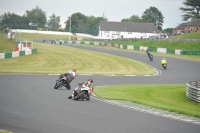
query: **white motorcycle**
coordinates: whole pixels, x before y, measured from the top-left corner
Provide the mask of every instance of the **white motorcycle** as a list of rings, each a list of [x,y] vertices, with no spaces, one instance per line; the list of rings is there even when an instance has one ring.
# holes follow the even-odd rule
[[[81,83],[79,84],[78,85],[78,86],[68,98],[71,99],[73,98],[75,100],[82,100],[86,99],[88,102],[90,99],[90,95],[92,94],[93,90],[93,88],[90,88],[86,86]]]

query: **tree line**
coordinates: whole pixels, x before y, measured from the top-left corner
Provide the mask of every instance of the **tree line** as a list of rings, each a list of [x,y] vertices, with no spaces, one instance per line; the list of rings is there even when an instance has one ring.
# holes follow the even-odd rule
[[[37,6],[31,10],[27,10],[24,15],[21,16],[14,13],[10,13],[10,12],[2,14],[0,17],[0,29],[2,30],[8,27],[12,29],[37,29],[39,28],[43,30],[60,31],[64,31],[68,32],[69,30],[73,33],[84,33],[94,35],[98,35],[99,25],[100,21],[108,21],[108,20],[104,15],[100,17],[91,16],[87,16],[83,14],[78,12],[71,15],[66,21],[66,26],[64,29],[60,29],[60,24],[59,26],[60,20],[60,16],[55,16],[57,15],[53,14],[47,19],[46,13],[42,9]],[[160,30],[166,33],[171,33],[173,32],[173,28],[168,28],[163,30],[162,28],[164,21],[164,17],[160,11],[155,7],[150,7],[144,11],[141,17],[137,15],[133,15],[129,18],[125,18],[121,19],[121,22],[136,22],[153,23]],[[182,15],[183,21],[187,21],[193,19],[200,18],[200,0],[186,0],[182,3],[185,7],[178,8],[186,14]]]

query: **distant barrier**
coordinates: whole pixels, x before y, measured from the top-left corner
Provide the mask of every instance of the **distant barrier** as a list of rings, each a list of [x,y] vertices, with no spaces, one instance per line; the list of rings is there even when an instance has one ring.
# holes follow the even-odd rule
[[[173,42],[199,42],[200,40],[200,39],[196,38],[198,39],[185,39],[179,38],[181,39],[175,38],[123,38],[115,39],[107,38],[103,38],[103,40],[108,41],[112,40],[113,41],[133,41],[131,42],[140,41],[155,41],[160,42],[164,41]],[[91,38],[91,40],[95,41],[99,40],[100,42],[102,39],[95,38]]]
[[[4,53],[0,53],[0,59],[4,59],[17,57],[22,56],[33,54],[37,53],[37,48],[32,48],[34,49],[30,49],[22,51],[17,51]]]
[[[186,86],[187,84],[186,89],[186,96],[192,100],[197,102],[200,103],[200,80],[198,81],[192,81],[187,83]]]
[[[134,50],[140,50],[138,51],[146,50],[148,48],[151,52],[166,53],[180,55],[200,55],[200,51],[182,50],[175,49],[163,48],[152,47],[142,46],[127,45],[121,44],[117,44],[104,42],[100,42],[86,41],[64,41],[64,43],[75,44],[85,44],[96,45],[103,46],[116,47],[121,49]]]

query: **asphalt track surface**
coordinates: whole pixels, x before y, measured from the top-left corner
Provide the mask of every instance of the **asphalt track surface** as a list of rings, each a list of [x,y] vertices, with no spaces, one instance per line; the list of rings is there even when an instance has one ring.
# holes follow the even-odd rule
[[[70,100],[67,98],[72,92],[72,90],[67,90],[63,87],[57,90],[53,89],[54,83],[58,76],[56,75],[0,75],[0,129],[8,130],[14,133],[94,133],[200,133],[200,125],[188,122],[171,119],[129,109],[109,104],[93,97],[90,101],[78,101]],[[136,53],[124,51],[118,51],[78,45],[74,45],[66,44],[69,46],[77,48],[106,53],[138,60],[158,69],[161,73],[156,76],[108,76],[86,75],[78,75],[76,79],[71,84],[72,88],[76,87],[77,83],[89,78],[93,78],[96,86],[123,84],[184,84],[190,81],[199,80],[200,78],[200,63],[186,60],[167,57],[166,58],[168,62],[168,67],[166,71],[161,67],[160,62],[161,56],[154,56],[154,62],[150,62],[146,54]]]

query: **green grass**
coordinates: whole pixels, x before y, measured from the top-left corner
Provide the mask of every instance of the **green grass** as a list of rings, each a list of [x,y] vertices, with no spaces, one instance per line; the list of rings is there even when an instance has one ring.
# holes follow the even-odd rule
[[[69,39],[69,36],[67,35],[58,35],[46,34],[32,33],[20,33],[16,32],[15,34],[15,38],[19,40],[25,41],[29,40],[29,41],[33,40],[37,40],[52,39]]]
[[[153,107],[170,111],[170,112],[174,112],[187,115],[196,117],[200,117],[200,108],[199,104],[189,99],[186,95],[186,85],[119,85],[115,86],[107,86],[99,87],[95,88],[94,93],[99,97],[103,99],[112,100],[117,100],[130,101],[132,102],[150,106]]]
[[[78,49],[60,45],[43,44],[39,43],[34,43],[34,48],[38,48],[38,53],[26,56],[1,60],[0,61],[0,73],[14,73],[18,74],[22,73],[37,74],[56,74],[63,73],[71,69],[75,68],[77,69],[77,73],[86,74],[133,74],[137,75],[144,74],[155,74],[155,71],[149,66],[143,63],[126,58],[115,56],[108,54],[101,53]]]
[[[161,41],[111,41],[112,43],[121,44],[128,45],[141,46],[154,47],[167,48],[172,49],[187,50],[200,50],[200,42],[177,42]]]
[[[187,41],[189,42],[184,41],[178,42],[162,41],[110,41],[110,42],[118,44],[132,45],[137,46],[143,46],[154,47],[167,48],[171,49],[188,50],[198,50],[199,52],[200,48],[200,40],[199,42],[195,42]],[[193,32],[195,33],[182,34],[182,35],[171,36],[168,38],[172,38],[187,39],[200,39],[200,32]]]
[[[6,35],[1,32],[0,33],[0,53],[10,52],[14,51],[14,50],[16,46],[15,40],[11,40],[7,39],[7,35]]]
[[[0,130],[0,133],[10,133],[8,131],[4,130]]]
[[[171,36],[168,38],[174,38],[187,39],[200,39],[200,32],[194,32],[192,33],[183,34],[179,35]]]

